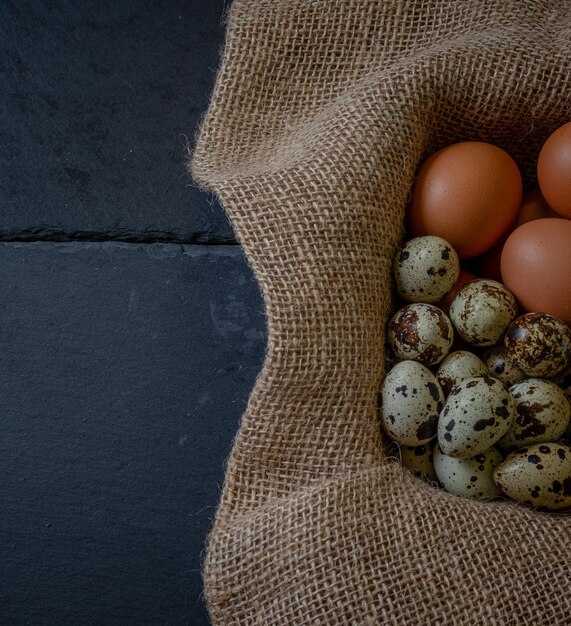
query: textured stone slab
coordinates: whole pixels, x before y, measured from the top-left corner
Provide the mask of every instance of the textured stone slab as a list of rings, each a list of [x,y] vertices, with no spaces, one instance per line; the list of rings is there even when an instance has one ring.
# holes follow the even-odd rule
[[[239,246],[182,246],[174,244],[0,243],[0,388],[3,400],[0,415],[0,538],[0,624],[191,624],[195,626],[208,623],[201,597],[200,555],[223,481],[223,465],[263,357],[267,337],[262,300]]]
[[[100,0],[96,2],[25,0],[0,4],[0,239],[60,238],[116,238],[133,241],[234,241],[233,233],[219,205],[196,188],[185,168],[188,147],[192,147],[198,122],[205,111],[214,80],[224,32],[222,15],[230,0]]]

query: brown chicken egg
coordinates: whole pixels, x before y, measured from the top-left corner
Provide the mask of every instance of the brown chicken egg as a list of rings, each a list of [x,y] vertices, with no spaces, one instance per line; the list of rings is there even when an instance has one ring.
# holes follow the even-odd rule
[[[475,141],[469,141],[450,145],[433,154],[421,167],[414,184],[408,216],[410,232],[413,236],[432,235],[441,237],[451,244],[461,259],[477,256],[492,248],[515,221],[522,197],[522,180],[518,167],[509,154],[493,144]]]
[[[571,121],[556,130],[546,141],[539,155],[537,169],[538,180],[542,192],[551,208],[564,218],[571,218]]]
[[[501,271],[503,282],[509,291],[513,293],[521,306],[526,311],[544,312],[559,318],[569,325],[571,324],[571,220],[559,218],[545,218],[526,223],[516,229],[508,238],[503,248],[501,260]]]

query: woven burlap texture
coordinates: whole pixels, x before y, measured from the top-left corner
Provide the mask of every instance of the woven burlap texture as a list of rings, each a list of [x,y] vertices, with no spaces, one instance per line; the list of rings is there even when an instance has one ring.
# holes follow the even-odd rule
[[[551,1],[495,1],[234,0],[228,15],[226,41],[212,101],[201,128],[191,167],[196,181],[219,196],[264,297],[269,334],[265,361],[250,397],[228,463],[222,496],[208,541],[204,566],[205,595],[214,624],[296,625],[313,624],[470,625],[571,624],[571,516],[537,513],[512,502],[474,502],[457,498],[420,481],[386,457],[379,428],[377,399],[385,371],[384,331],[391,304],[390,261],[404,232],[404,212],[416,169],[426,156],[448,143],[478,139],[504,147],[521,166],[527,189],[535,185],[535,164],[541,144],[555,128],[571,119],[571,4]]]

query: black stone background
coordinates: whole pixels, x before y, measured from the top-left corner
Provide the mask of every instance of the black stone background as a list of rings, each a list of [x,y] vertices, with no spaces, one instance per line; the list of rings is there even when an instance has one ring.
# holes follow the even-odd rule
[[[263,303],[256,283],[219,204],[196,188],[184,166],[212,88],[224,33],[223,16],[229,0],[0,0],[0,391],[3,402],[0,417],[0,624],[78,625],[83,624],[208,624],[199,574],[204,543],[220,493],[226,459],[248,397],[263,360],[267,336]]]

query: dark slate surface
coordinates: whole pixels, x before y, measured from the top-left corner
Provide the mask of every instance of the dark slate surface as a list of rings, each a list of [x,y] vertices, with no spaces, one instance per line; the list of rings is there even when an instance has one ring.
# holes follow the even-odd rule
[[[127,241],[234,241],[233,233],[218,204],[195,188],[185,168],[188,147],[193,145],[197,123],[205,111],[214,80],[224,33],[223,14],[230,0],[49,0],[1,0],[0,13],[0,240],[117,238]]]
[[[200,625],[209,623],[201,600],[200,555],[223,479],[223,464],[263,358],[266,340],[263,302],[239,246],[182,246],[175,244],[69,243],[1,243],[0,248],[1,339],[0,382],[3,400],[0,429],[0,624]]]

